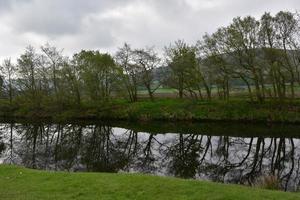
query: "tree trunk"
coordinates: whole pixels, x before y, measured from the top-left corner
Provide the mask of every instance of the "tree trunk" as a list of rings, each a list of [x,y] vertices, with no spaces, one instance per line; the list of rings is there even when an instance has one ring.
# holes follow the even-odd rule
[[[253,99],[251,87],[249,83],[246,78],[240,75],[240,78],[246,83],[248,90],[249,96],[252,103],[253,101]]]

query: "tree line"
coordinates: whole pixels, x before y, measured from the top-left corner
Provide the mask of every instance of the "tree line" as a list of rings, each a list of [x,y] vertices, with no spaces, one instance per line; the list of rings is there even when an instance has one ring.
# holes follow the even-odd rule
[[[150,99],[153,100],[156,89],[163,87],[177,89],[179,98],[190,98],[211,100],[212,98],[229,99],[237,85],[245,87],[250,100],[262,102],[267,98],[282,100],[296,98],[296,91],[300,83],[300,18],[298,14],[285,11],[280,11],[274,16],[269,13],[264,13],[259,20],[250,16],[234,18],[228,26],[219,28],[212,34],[206,34],[195,44],[191,45],[182,40],[178,40],[164,48],[164,54],[159,54],[153,47],[133,48],[127,43],[120,47],[114,55],[93,50],[83,50],[70,57],[65,56],[61,50],[49,44],[43,45],[38,51],[30,45],[14,64],[10,59],[5,59],[1,65],[0,95],[8,99],[11,103],[15,100],[31,102],[38,106],[46,102],[54,102],[62,104],[80,104],[85,101],[109,101],[114,98],[127,97],[132,103],[138,100],[138,91],[142,89],[146,91]]]

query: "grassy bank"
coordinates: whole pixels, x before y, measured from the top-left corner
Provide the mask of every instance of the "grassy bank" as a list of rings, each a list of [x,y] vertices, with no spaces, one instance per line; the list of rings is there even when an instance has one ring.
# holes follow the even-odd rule
[[[80,106],[63,105],[59,106],[53,103],[45,104],[38,107],[23,103],[16,103],[12,105],[4,101],[0,101],[0,116],[6,118],[37,118],[41,119],[46,118],[57,120],[78,119],[109,119],[120,120],[143,121],[157,120],[174,121],[199,121],[203,120],[222,121],[238,121],[261,122],[279,122],[300,123],[300,101],[286,102],[280,102],[267,101],[263,103],[253,103],[242,100],[232,100],[227,102],[221,101],[200,101],[173,99],[158,99],[154,101],[144,100],[133,103],[130,103],[124,100],[116,100],[106,103],[102,103],[88,104],[83,102]]]
[[[49,172],[32,170],[14,166],[0,165],[0,199],[19,199],[21,200],[50,199],[139,199],[143,200],[150,199],[195,199],[199,200],[204,199],[236,199],[248,200],[259,199],[300,199],[299,193],[294,193],[266,190],[234,185],[230,185],[214,183],[204,181],[186,180],[137,174],[119,174],[97,173],[81,173]]]

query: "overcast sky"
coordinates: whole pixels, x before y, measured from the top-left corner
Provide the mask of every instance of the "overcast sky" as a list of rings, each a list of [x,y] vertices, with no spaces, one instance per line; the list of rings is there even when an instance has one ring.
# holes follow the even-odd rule
[[[126,41],[134,47],[153,46],[159,49],[178,39],[183,39],[190,43],[192,43],[200,39],[205,32],[211,33],[221,26],[224,26],[230,23],[233,17],[251,15],[259,18],[265,11],[275,13],[281,10],[295,11],[300,9],[300,0],[0,0],[0,60],[7,57],[12,57],[14,60],[19,54],[23,52],[26,46],[31,45],[37,48],[47,42],[60,48],[64,49],[65,54],[69,55],[82,49],[98,49],[104,52],[109,52],[113,53]]]

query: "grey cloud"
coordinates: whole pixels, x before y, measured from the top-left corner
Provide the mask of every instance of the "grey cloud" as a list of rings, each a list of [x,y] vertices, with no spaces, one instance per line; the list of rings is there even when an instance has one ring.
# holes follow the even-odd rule
[[[0,0],[0,16],[4,11],[4,13],[7,12],[11,11],[11,9],[13,6],[14,5],[21,3],[29,3],[33,0]]]
[[[22,0],[22,3],[16,4],[18,3],[13,4],[13,15],[10,20],[13,27],[16,31],[21,32],[34,32],[47,35],[54,36],[65,34],[69,34],[76,33],[80,28],[82,19],[85,15],[96,12],[101,12],[106,9],[108,9],[112,6],[118,2],[123,3],[127,1],[116,0],[118,1],[104,1],[88,0],[84,1],[80,0],[63,0],[65,1],[57,0],[46,1],[42,0]]]
[[[7,55],[14,55],[14,51],[19,53],[19,50],[24,48],[23,44],[28,44],[41,42],[42,44],[49,41],[70,52],[84,48],[96,48],[113,51],[124,42],[128,42],[137,47],[141,47],[146,45],[150,46],[154,45],[160,48],[177,39],[184,39],[188,42],[194,42],[199,39],[206,32],[213,32],[220,26],[224,26],[230,23],[233,17],[240,16],[251,15],[259,18],[266,10],[275,13],[281,10],[287,10],[294,11],[300,8],[299,0],[267,0],[263,1],[259,0],[146,0],[62,0],[0,0],[0,37],[0,42],[11,46],[11,48],[5,48],[0,45],[0,53],[3,52]]]

